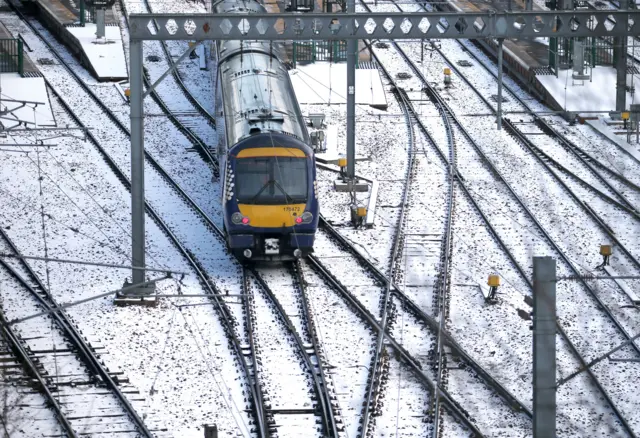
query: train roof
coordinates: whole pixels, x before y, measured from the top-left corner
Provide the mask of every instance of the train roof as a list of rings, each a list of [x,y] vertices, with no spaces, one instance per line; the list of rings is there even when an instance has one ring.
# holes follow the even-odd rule
[[[282,133],[262,132],[257,134],[254,134],[244,139],[239,142],[229,150],[229,155],[233,156],[237,156],[242,150],[254,148],[266,148],[270,147],[279,148],[293,148],[302,150],[307,157],[314,157],[314,150],[304,142],[296,137]]]

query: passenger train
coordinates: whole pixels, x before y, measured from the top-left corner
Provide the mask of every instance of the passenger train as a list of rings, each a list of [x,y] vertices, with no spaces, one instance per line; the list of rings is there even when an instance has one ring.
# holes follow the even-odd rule
[[[216,77],[216,112],[218,132],[225,132],[226,136],[219,135],[218,153],[223,189],[224,226],[228,245],[235,255],[246,260],[290,260],[306,256],[312,250],[319,217],[314,150],[310,147],[309,136],[287,70],[280,60],[280,49],[266,41],[234,41],[218,41],[215,45],[218,62]],[[262,4],[256,1],[224,0],[214,5],[214,13],[267,13]]]

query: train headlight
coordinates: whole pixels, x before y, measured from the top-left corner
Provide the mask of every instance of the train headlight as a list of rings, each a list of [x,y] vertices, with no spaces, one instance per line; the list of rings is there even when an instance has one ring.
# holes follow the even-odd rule
[[[305,212],[298,218],[302,220],[298,223],[303,223],[308,224],[306,223],[311,223],[313,219],[313,215],[312,213],[307,211],[308,212]]]
[[[249,223],[249,219],[248,217],[244,217],[240,212],[235,212],[231,217],[232,222],[235,224],[245,224],[245,225]]]

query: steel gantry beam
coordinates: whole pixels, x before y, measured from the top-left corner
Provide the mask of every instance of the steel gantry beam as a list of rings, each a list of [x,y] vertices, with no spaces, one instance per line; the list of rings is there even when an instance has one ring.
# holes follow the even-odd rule
[[[131,14],[130,19],[130,40],[293,40],[405,39],[448,38],[458,39],[548,37],[584,37],[607,36],[620,37],[640,34],[640,9],[609,11],[548,11],[525,12],[493,11],[473,13],[440,12],[384,13],[307,13],[303,15],[290,13],[256,14]],[[154,20],[158,25],[157,29],[153,27]]]

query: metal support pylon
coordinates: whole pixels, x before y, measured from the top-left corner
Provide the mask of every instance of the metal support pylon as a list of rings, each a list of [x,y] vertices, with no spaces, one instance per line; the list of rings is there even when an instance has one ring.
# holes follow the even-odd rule
[[[145,268],[145,212],[144,179],[144,118],[143,95],[143,41],[133,39],[130,43],[130,112],[131,134],[131,189],[132,231],[132,266]],[[132,269],[131,282],[125,281],[125,287],[129,287],[126,292],[120,293],[116,296],[116,304],[126,303],[150,305],[148,301],[133,300],[127,301],[131,298],[151,295],[156,289],[153,283],[145,284],[145,269]],[[141,285],[131,289],[131,285]]]
[[[498,83],[497,106],[497,129],[501,131],[502,125],[502,101],[503,79],[503,39],[498,39]]]
[[[99,38],[104,38],[105,36],[105,14],[106,10],[102,7],[98,7],[95,11],[96,17],[95,16],[96,22],[96,37]]]
[[[620,112],[625,111],[626,103],[626,81],[627,59],[627,37],[614,37],[614,54],[616,73],[616,111]],[[620,9],[627,9],[628,5],[628,0],[620,0]]]
[[[556,332],[556,261],[550,257],[533,257],[533,283],[534,287],[533,304],[533,438],[548,438],[556,436],[556,348],[555,342]]]

